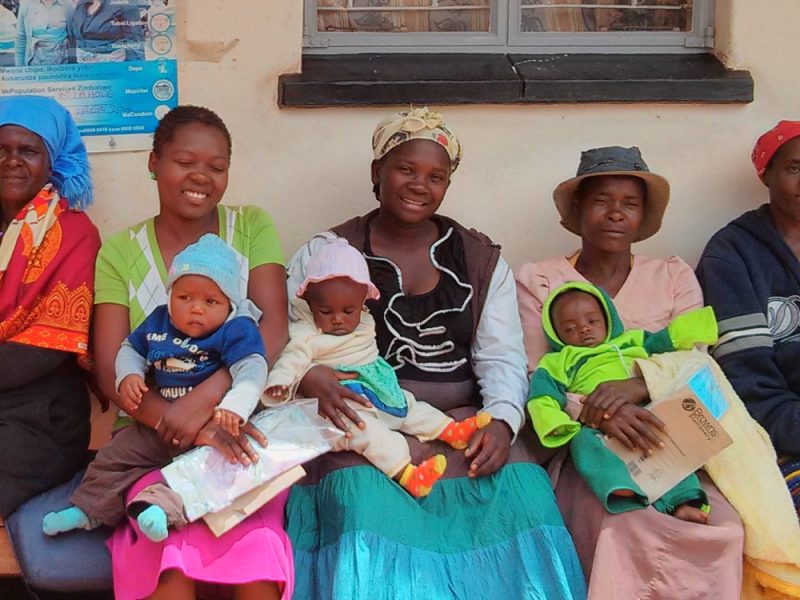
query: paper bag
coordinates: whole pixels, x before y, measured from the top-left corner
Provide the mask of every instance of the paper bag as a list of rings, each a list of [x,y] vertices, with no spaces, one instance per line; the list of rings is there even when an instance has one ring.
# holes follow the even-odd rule
[[[650,455],[643,454],[641,450],[630,450],[615,438],[606,439],[606,446],[624,461],[631,477],[645,493],[651,503],[655,501],[679,482],[698,469],[712,457],[731,444],[732,440],[695,391],[701,389],[696,386],[685,385],[672,394],[646,407],[650,410],[666,425],[667,431],[658,433],[665,445]],[[714,406],[715,413],[720,408]]]
[[[302,466],[297,465],[284,472],[257,488],[239,497],[229,506],[219,511],[206,514],[203,518],[210,530],[218,537],[234,527],[280,493],[304,477],[306,473]]]

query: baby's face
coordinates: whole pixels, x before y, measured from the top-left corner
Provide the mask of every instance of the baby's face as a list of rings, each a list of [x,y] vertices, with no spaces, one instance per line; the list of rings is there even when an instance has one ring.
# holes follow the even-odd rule
[[[214,281],[201,275],[184,275],[176,280],[172,287],[170,298],[170,318],[174,326],[183,333],[191,337],[198,338],[204,337],[215,331],[225,322],[231,309],[230,301]]]
[[[604,342],[607,332],[604,312],[598,300],[589,294],[581,292],[573,292],[559,296],[551,306],[551,317],[554,329],[560,340],[567,345],[583,347],[594,347]]]
[[[316,325],[323,333],[334,335],[345,335],[354,331],[360,321],[360,316],[366,296],[366,286],[355,282],[345,277],[338,277],[308,285],[304,297],[310,308]]]

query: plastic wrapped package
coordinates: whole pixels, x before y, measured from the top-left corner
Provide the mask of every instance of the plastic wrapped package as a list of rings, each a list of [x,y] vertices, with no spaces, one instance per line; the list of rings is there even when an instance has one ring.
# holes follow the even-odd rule
[[[263,411],[251,419],[251,423],[266,435],[268,443],[266,448],[254,442],[253,446],[259,457],[258,461],[247,467],[239,463],[230,464],[217,449],[206,446],[196,448],[178,457],[169,465],[162,469],[162,473],[168,484],[183,499],[186,518],[192,522],[208,513],[218,511],[229,506],[234,500],[295,466],[302,464],[330,450],[332,441],[344,435],[342,431],[317,415],[317,400],[296,401]]]

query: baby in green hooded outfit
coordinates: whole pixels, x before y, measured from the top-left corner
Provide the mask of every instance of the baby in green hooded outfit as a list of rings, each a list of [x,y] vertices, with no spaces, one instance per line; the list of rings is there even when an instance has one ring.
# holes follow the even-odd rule
[[[553,350],[541,359],[531,379],[528,407],[535,430],[544,447],[559,447],[571,442],[570,451],[575,467],[609,513],[619,513],[646,507],[649,503],[647,497],[630,476],[623,461],[605,447],[602,431],[579,424],[565,412],[567,392],[588,395],[602,382],[631,378],[634,361],[658,353],[690,349],[696,344],[713,344],[717,339],[717,323],[712,309],[708,307],[688,312],[675,318],[667,328],[655,333],[638,330],[625,330],[612,301],[604,291],[590,283],[568,282],[552,292],[544,303],[542,314],[543,327]],[[653,504],[656,509],[684,520],[707,523],[707,513],[701,509],[708,501],[696,475],[692,474],[680,482]]]

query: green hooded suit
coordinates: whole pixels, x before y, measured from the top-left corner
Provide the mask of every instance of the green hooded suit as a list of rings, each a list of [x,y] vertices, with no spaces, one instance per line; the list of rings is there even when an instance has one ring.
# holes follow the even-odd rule
[[[577,470],[610,513],[618,513],[648,506],[647,497],[630,477],[623,461],[605,447],[601,432],[574,421],[564,410],[568,392],[588,395],[602,382],[631,378],[634,361],[658,353],[690,349],[697,343],[712,344],[717,341],[717,323],[712,309],[708,307],[679,315],[664,329],[655,333],[638,330],[625,330],[611,299],[603,290],[591,284],[582,282],[569,282],[555,289],[545,301],[542,312],[543,329],[553,350],[541,359],[531,379],[528,405],[534,428],[544,447],[559,447],[571,442],[570,451]],[[582,291],[595,297],[603,309],[607,328],[606,340],[594,347],[566,346],[557,336],[551,320],[550,309],[555,298],[570,290]],[[707,498],[695,475],[690,475],[653,504],[660,512],[671,512],[679,505],[692,501],[705,503]],[[632,490],[635,496],[627,497],[615,495],[619,490]]]

